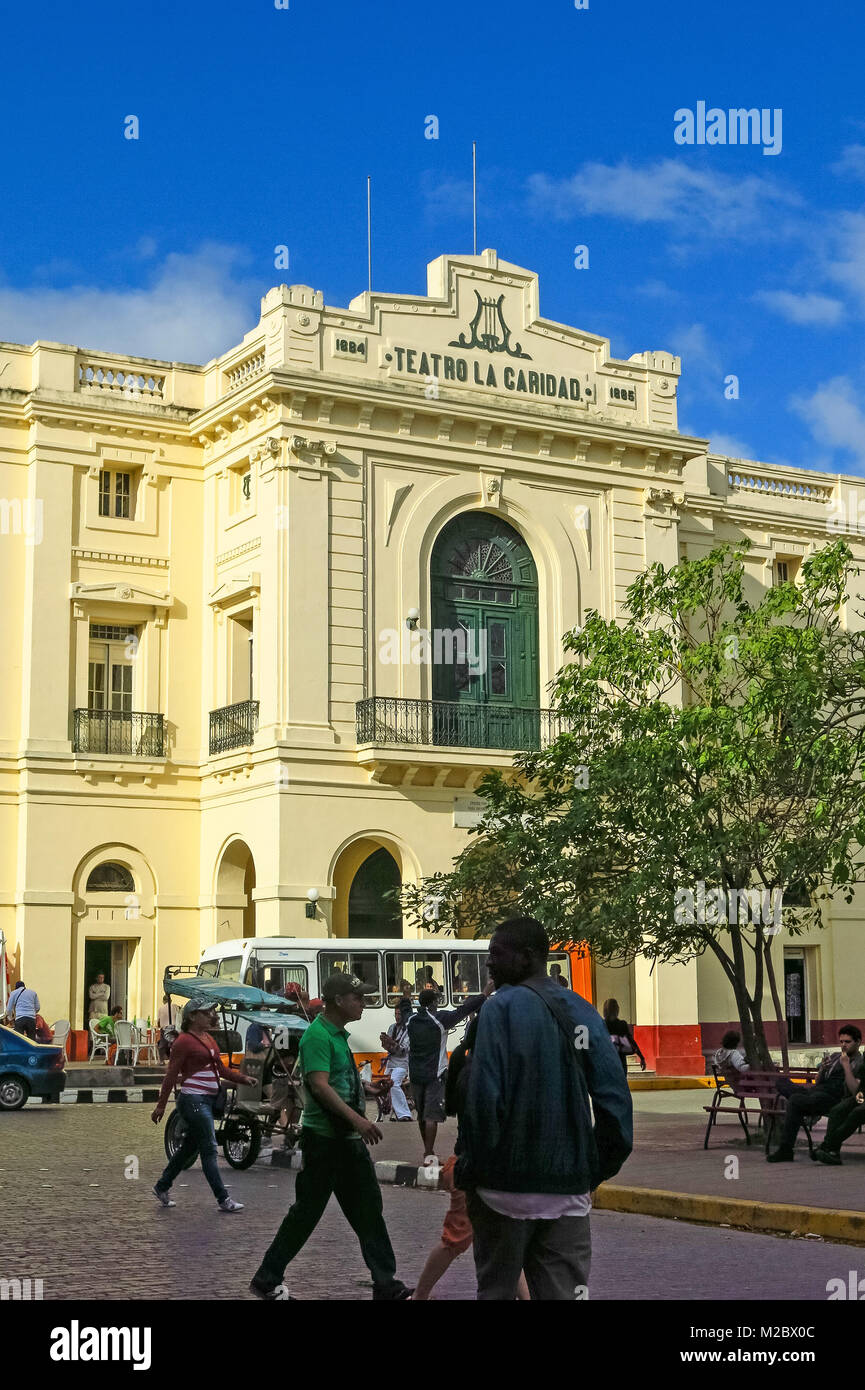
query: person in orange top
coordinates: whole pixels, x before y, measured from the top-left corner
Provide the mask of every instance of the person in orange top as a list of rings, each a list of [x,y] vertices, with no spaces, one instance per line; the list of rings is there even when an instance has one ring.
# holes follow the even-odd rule
[[[177,1205],[168,1195],[171,1185],[190,1160],[199,1154],[203,1171],[222,1212],[238,1212],[244,1205],[231,1200],[218,1169],[213,1107],[220,1093],[220,1077],[232,1085],[255,1085],[255,1079],[244,1073],[231,1070],[223,1064],[218,1047],[210,1032],[218,1023],[216,1010],[207,1000],[190,999],[184,1008],[180,1034],[172,1046],[166,1073],[156,1107],[150,1116],[156,1125],[161,1121],[169,1094],[178,1081],[180,1086],[177,1108],[186,1125],[186,1136],[153,1188],[154,1195],[164,1208]]]

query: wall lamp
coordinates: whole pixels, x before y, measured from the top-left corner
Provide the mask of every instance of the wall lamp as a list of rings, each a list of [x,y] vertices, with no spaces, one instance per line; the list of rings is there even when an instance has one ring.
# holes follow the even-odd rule
[[[409,630],[413,631],[417,629],[420,614],[418,609],[414,607],[409,609],[406,618],[406,625]]]
[[[310,888],[307,892],[306,896],[308,901],[305,905],[305,916],[311,919],[315,919],[316,915],[316,904],[319,898],[319,891],[315,888]]]

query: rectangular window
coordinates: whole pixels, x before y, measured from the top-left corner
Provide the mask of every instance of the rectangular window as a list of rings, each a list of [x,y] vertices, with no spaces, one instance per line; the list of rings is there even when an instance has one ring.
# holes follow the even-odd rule
[[[253,977],[249,982],[266,991],[278,993],[282,992],[287,984],[298,984],[303,991],[308,992],[308,971],[304,965],[292,965],[281,963],[273,964],[253,958]]]
[[[571,987],[570,959],[565,953],[549,955],[547,966],[547,973],[552,978],[561,979],[567,987]]]
[[[219,962],[218,977],[221,980],[226,980],[236,982],[240,981],[242,957],[231,957],[229,958],[224,958]]]
[[[374,987],[375,993],[366,996],[367,1005],[374,1008],[381,1007],[382,1002],[379,954],[374,952],[328,952],[319,952],[319,992],[330,974],[340,972],[359,977],[365,984]]]
[[[444,995],[445,972],[443,953],[431,952],[421,949],[414,952],[385,952],[387,1003],[393,1005],[404,994],[416,1000],[421,990],[428,987],[436,987]]]
[[[459,1004],[464,997],[482,992],[487,983],[488,977],[487,968],[488,954],[473,952],[462,956],[455,953],[449,956],[449,971],[451,983],[451,997],[455,1005]]]
[[[133,493],[132,476],[130,472],[111,470],[101,470],[99,478],[99,515],[119,519],[132,519],[132,509]]]
[[[799,567],[800,561],[795,558],[786,558],[784,559],[776,559],[774,563],[774,584],[777,586],[795,580]]]
[[[202,961],[199,965],[197,973],[199,977],[212,978],[216,976],[219,962],[215,960],[209,960],[207,961]]]

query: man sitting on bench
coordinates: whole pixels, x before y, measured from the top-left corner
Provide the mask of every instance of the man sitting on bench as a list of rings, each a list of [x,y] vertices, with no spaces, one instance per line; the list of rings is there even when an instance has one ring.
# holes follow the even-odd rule
[[[712,1058],[712,1062],[719,1073],[723,1075],[728,1086],[735,1092],[739,1076],[750,1069],[744,1053],[741,1049],[741,1033],[736,1030],[729,1030],[723,1035],[721,1047],[717,1049]]]
[[[855,1025],[842,1025],[838,1034],[841,1051],[825,1059],[818,1071],[816,1082],[813,1086],[799,1086],[783,1077],[778,1079],[778,1092],[787,1096],[787,1104],[784,1116],[779,1147],[771,1154],[767,1154],[767,1162],[793,1162],[795,1139],[804,1117],[827,1115],[842,1101],[855,1095],[860,1087],[860,1071],[864,1062],[858,1048],[862,1038],[861,1030]]]
[[[827,1165],[837,1166],[841,1165],[840,1150],[845,1140],[858,1130],[865,1122],[865,1095],[862,1088],[865,1084],[865,1055],[859,1053],[851,1064],[853,1072],[859,1079],[859,1088],[854,1096],[847,1096],[832,1108],[829,1114],[826,1133],[822,1145],[814,1149],[812,1158]]]

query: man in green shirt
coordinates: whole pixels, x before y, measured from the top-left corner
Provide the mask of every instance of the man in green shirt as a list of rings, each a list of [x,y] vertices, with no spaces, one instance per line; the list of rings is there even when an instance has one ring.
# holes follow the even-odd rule
[[[362,1017],[365,995],[376,992],[357,977],[339,973],[326,979],[322,991],[324,1010],[302,1035],[299,1053],[305,1096],[300,1144],[304,1164],[296,1179],[295,1198],[249,1287],[259,1299],[281,1301],[291,1298],[283,1281],[286,1267],[307,1241],[321,1218],[333,1194],[360,1242],[362,1256],[373,1278],[373,1300],[405,1300],[412,1293],[396,1276],[396,1261],[384,1220],[381,1193],[367,1146],[380,1142],[383,1132],[365,1116],[365,1092],[350,1049],[345,1025]]]

